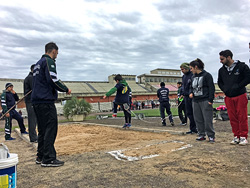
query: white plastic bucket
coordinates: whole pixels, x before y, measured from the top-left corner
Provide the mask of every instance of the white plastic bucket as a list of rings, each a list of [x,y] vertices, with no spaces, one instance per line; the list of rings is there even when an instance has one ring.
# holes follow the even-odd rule
[[[10,157],[9,157],[5,159],[1,159],[0,162],[0,187],[3,188],[16,188],[17,174],[16,170],[16,166],[18,162],[18,155],[13,153],[10,153]]]

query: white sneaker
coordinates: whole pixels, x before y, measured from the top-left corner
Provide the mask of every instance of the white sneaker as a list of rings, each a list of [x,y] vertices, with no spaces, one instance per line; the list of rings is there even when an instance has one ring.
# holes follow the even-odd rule
[[[239,144],[240,140],[238,137],[234,137],[234,139],[230,142],[232,143],[229,143],[234,145]]]
[[[239,145],[242,145],[243,146],[248,144],[248,142],[246,138],[244,137],[240,137]]]

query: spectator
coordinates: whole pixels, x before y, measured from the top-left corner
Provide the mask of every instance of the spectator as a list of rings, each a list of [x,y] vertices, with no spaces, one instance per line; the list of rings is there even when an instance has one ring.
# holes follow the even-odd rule
[[[30,142],[37,142],[37,137],[36,126],[37,122],[36,117],[33,106],[32,107],[31,96],[31,92],[25,99],[27,113],[28,115],[28,122],[29,136]],[[32,87],[33,81],[33,72],[35,64],[34,64],[32,65],[31,65],[29,74],[28,75],[25,79],[24,82],[24,95],[25,95],[30,91],[32,90],[33,86]]]
[[[246,91],[246,87],[250,82],[250,72],[249,68],[245,63],[238,60],[233,61],[233,54],[230,50],[226,50],[219,53],[220,57],[220,62],[224,65],[219,69],[218,80],[218,85],[220,89],[224,92],[226,96],[225,98],[225,102],[227,109],[230,122],[234,136],[233,141],[232,139],[231,144],[248,145],[247,137],[248,139],[248,114],[247,105],[248,103]]]

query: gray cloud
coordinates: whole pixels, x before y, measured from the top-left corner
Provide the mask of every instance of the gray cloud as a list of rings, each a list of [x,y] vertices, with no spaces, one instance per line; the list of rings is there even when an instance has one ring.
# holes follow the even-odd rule
[[[57,61],[57,66],[59,78],[63,80],[103,81],[107,79],[109,75],[116,73],[137,75],[147,73],[151,70],[157,68],[174,68],[179,69],[179,65],[183,62],[189,62],[198,57],[204,61],[206,69],[213,74],[215,81],[217,78],[217,70],[221,66],[218,59],[218,52],[225,49],[231,49],[235,54],[235,58],[239,58],[243,61],[248,61],[249,55],[248,49],[249,31],[250,22],[248,21],[250,4],[249,1],[224,0],[220,1],[215,0],[207,1],[176,1],[172,0],[153,4],[160,16],[161,21],[149,22],[145,21],[143,13],[140,10],[136,11],[112,13],[104,13],[104,11],[88,11],[88,15],[92,22],[87,26],[67,21],[55,15],[46,17],[24,7],[17,7],[2,5],[0,3],[0,11],[6,15],[5,19],[1,19],[0,28],[0,51],[1,77],[12,78],[23,78],[28,74],[30,65],[38,61],[41,56],[44,52],[44,45],[48,42],[53,41],[57,43],[59,47],[59,53]],[[209,27],[196,37],[194,34],[201,29],[208,20],[217,27]],[[103,3],[103,1],[93,0],[86,2]],[[228,32],[223,35],[219,32],[224,30]],[[106,1],[107,4],[112,3],[112,1]],[[117,4],[120,1],[113,1]]]

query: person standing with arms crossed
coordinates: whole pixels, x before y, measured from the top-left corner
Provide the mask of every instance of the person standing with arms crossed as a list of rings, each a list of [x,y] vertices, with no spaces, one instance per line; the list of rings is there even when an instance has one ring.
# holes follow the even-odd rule
[[[234,134],[234,138],[231,142],[231,144],[248,145],[247,137],[248,139],[248,114],[247,105],[248,103],[246,91],[246,85],[250,83],[250,72],[249,68],[245,63],[238,60],[233,61],[233,53],[229,50],[224,50],[219,53],[220,57],[220,62],[224,65],[219,69],[218,78],[218,84],[219,88],[223,91],[226,96],[225,98],[225,102],[227,109],[233,134]]]
[[[45,54],[41,58],[36,64],[34,68],[33,75],[33,88],[31,98],[35,113],[37,118],[38,128],[38,146],[36,162],[37,164],[41,164],[42,167],[56,167],[64,165],[64,162],[57,160],[56,155],[56,151],[54,145],[57,134],[58,126],[57,111],[54,103],[57,99],[58,95],[57,91],[66,92],[67,94],[71,94],[71,90],[67,88],[67,87],[62,81],[57,78],[57,74],[55,60],[57,57],[58,51],[58,47],[55,43],[51,42],[45,45]]]
[[[37,122],[35,113],[32,105],[31,98],[31,93],[25,97],[26,108],[28,116],[28,124],[29,134],[30,142],[37,142],[37,138],[36,125]],[[33,72],[35,64],[32,64],[30,68],[30,72],[26,78],[25,77],[24,84],[24,95],[25,95],[30,91],[32,90],[32,88]]]
[[[182,78],[183,88],[183,92],[184,100],[186,111],[187,117],[189,118],[190,122],[190,131],[186,132],[186,134],[190,134],[197,133],[196,125],[194,119],[193,115],[192,100],[193,99],[189,98],[189,92],[191,85],[191,79],[193,75],[191,71],[188,63],[182,63],[180,67],[183,74],[184,74]]]

